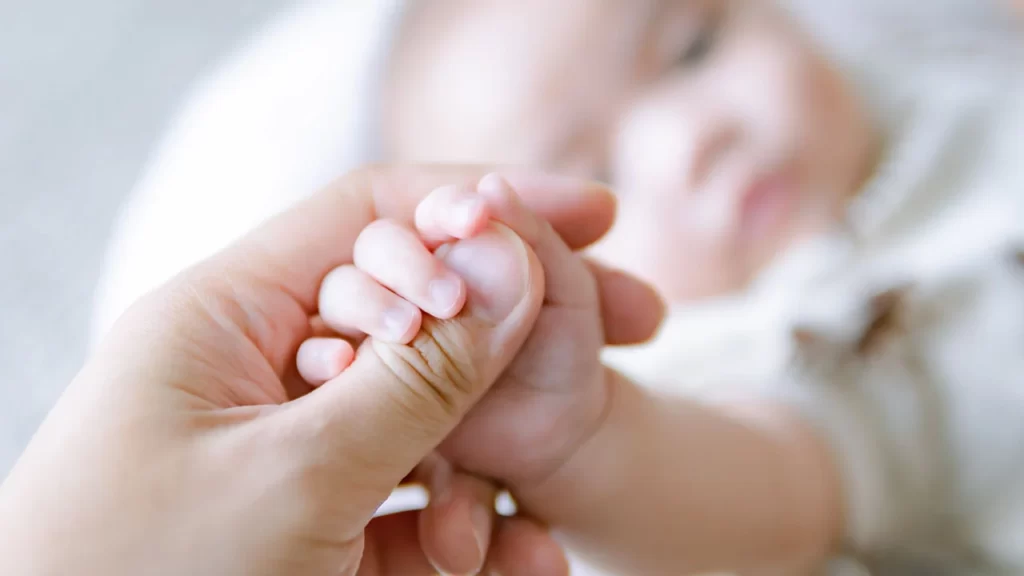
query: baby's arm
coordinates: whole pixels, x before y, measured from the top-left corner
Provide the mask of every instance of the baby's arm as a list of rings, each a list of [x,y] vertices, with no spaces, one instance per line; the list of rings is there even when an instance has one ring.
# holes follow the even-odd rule
[[[768,404],[720,408],[687,400],[656,396],[615,373],[609,380],[613,390],[613,406],[602,428],[557,473],[541,485],[514,492],[522,507],[563,533],[570,547],[613,572],[640,575],[696,574],[721,571],[745,574],[806,574],[822,564],[837,544],[841,522],[838,480],[828,453],[811,429],[783,409]]]
[[[296,361],[298,372],[309,385],[318,386],[340,374],[354,359],[353,343],[357,344],[366,336],[398,344],[409,344],[420,330],[423,312],[443,320],[451,318],[460,312],[466,301],[466,292],[462,278],[444,268],[430,252],[445,242],[473,237],[484,229],[490,219],[485,198],[460,186],[449,186],[434,190],[417,208],[416,221],[417,234],[397,223],[385,221],[372,224],[377,230],[362,234],[356,245],[356,261],[353,265],[341,267],[324,279],[321,289],[320,322],[342,332],[333,334],[324,327],[317,330],[329,334],[308,339],[299,348]]]

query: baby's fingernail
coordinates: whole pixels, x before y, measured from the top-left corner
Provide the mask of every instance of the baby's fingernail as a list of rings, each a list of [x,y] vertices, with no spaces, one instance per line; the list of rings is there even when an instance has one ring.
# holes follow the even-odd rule
[[[462,283],[460,279],[452,275],[431,280],[428,286],[429,296],[438,311],[440,311],[442,317],[450,317],[455,315],[462,292]]]
[[[352,357],[351,350],[348,344],[342,340],[325,338],[313,338],[303,343],[300,347],[297,354],[297,364],[301,376],[309,383],[315,386],[337,377],[346,368]]]
[[[414,313],[410,308],[403,306],[388,309],[383,312],[382,319],[383,330],[388,335],[388,339],[397,342],[402,341],[409,331],[414,321]]]
[[[483,177],[479,182],[477,186],[478,193],[484,193],[491,194],[504,191],[509,188],[509,186],[505,179],[500,175],[496,173],[490,173]]]
[[[487,199],[493,204],[495,203],[501,206],[518,203],[518,199],[514,191],[508,182],[501,176],[495,173],[491,173],[482,178],[477,185],[477,190],[478,194]]]
[[[453,223],[464,230],[470,228],[480,219],[485,208],[484,200],[476,197],[459,200],[453,207],[452,212]]]

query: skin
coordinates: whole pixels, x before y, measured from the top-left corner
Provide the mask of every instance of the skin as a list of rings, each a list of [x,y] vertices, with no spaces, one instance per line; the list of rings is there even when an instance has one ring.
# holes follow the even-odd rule
[[[0,573],[9,574],[309,574],[365,576],[435,574],[428,554],[463,549],[490,556],[490,566],[506,574],[564,575],[565,560],[541,527],[522,518],[495,520],[489,535],[461,531],[475,525],[463,517],[436,515],[437,509],[373,519],[374,512],[398,484],[428,475],[447,512],[486,502],[494,493],[485,483],[452,475],[431,453],[482,397],[528,336],[544,302],[543,242],[537,250],[510,233],[490,229],[455,245],[474,269],[497,257],[509,265],[492,273],[460,276],[466,295],[487,290],[489,299],[468,299],[460,313],[449,319],[425,322],[411,346],[366,338],[350,367],[338,378],[313,390],[295,375],[296,348],[318,330],[318,287],[332,270],[352,264],[358,236],[379,218],[412,223],[417,203],[440,184],[474,182],[486,171],[478,168],[437,167],[368,170],[347,175],[329,189],[257,229],[239,243],[185,272],[137,303],[123,316],[56,406],[0,489]],[[585,182],[510,174],[526,203],[545,215],[568,245],[581,249],[604,233],[614,213],[608,190]],[[631,289],[620,282],[609,286],[608,302],[629,301]],[[631,292],[650,293],[635,281]]]
[[[519,2],[435,0],[416,5],[398,44],[386,95],[386,143],[390,157],[403,161],[485,161],[536,166],[608,181],[622,193],[616,226],[597,251],[607,262],[648,280],[671,301],[702,299],[742,288],[788,246],[835,224],[846,202],[872,170],[877,138],[862,108],[842,77],[770,2],[747,0],[633,0],[545,2],[538,0]]]

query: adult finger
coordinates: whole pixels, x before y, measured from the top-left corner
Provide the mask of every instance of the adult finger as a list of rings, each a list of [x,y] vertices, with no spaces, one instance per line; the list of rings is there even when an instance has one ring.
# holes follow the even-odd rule
[[[436,454],[424,461],[423,472],[429,494],[428,506],[420,514],[420,539],[425,553],[438,571],[447,574],[476,574],[481,570],[486,559],[496,515],[495,502],[498,490],[492,483],[464,472],[456,470],[440,455]]]
[[[418,527],[420,511],[410,511],[374,518],[366,528],[363,553],[357,576],[434,576],[437,572],[425,555],[419,539]]]
[[[613,269],[588,259],[586,263],[594,277],[597,284],[606,344],[613,346],[633,345],[648,341],[656,334],[666,314],[666,304],[660,295],[648,284],[623,271]]]
[[[499,574],[503,576],[569,576],[569,565],[564,550],[552,537],[546,528],[528,519],[518,517],[500,518],[495,529],[487,562],[482,574]]]

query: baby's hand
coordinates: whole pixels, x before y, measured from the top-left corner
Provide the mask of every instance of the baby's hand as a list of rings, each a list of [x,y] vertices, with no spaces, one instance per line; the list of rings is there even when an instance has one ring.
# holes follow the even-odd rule
[[[545,272],[545,301],[529,338],[487,394],[441,447],[441,452],[457,467],[484,477],[496,479],[511,486],[526,486],[544,479],[569,458],[597,427],[607,404],[605,373],[600,361],[600,349],[605,343],[601,300],[594,271],[627,298],[634,285],[618,281],[623,277],[589,266],[562,241],[549,224],[530,213],[505,181],[494,174],[481,180],[476,191],[458,186],[438,189],[420,204],[416,216],[417,234],[395,222],[380,221],[367,228],[356,243],[355,264],[328,277],[321,292],[320,313],[327,325],[350,339],[312,339],[299,350],[298,364],[301,375],[313,385],[332,379],[353,359],[352,346],[363,334],[398,343],[413,341],[425,313],[441,320],[457,315],[468,299],[463,278],[481,274],[461,256],[459,241],[473,237],[489,226],[507,227],[535,250]],[[612,339],[621,342],[649,337],[653,327],[642,328],[635,338],[621,333]],[[468,300],[493,298],[490,293],[469,293]],[[654,295],[642,294],[649,313]],[[511,351],[492,351],[498,357]]]
[[[354,346],[367,336],[398,344],[409,344],[420,330],[423,312],[442,320],[453,318],[461,311],[466,301],[466,288],[462,277],[448,270],[431,250],[454,238],[463,239],[477,235],[489,223],[486,201],[473,192],[454,187],[446,187],[434,191],[418,206],[416,219],[419,235],[397,222],[382,220],[369,225],[357,239],[354,251],[354,264],[337,269],[323,281],[319,304],[320,318],[329,328],[343,337],[315,337],[305,341],[297,353],[297,368],[304,380],[312,386],[318,386],[338,376],[354,359]]]

